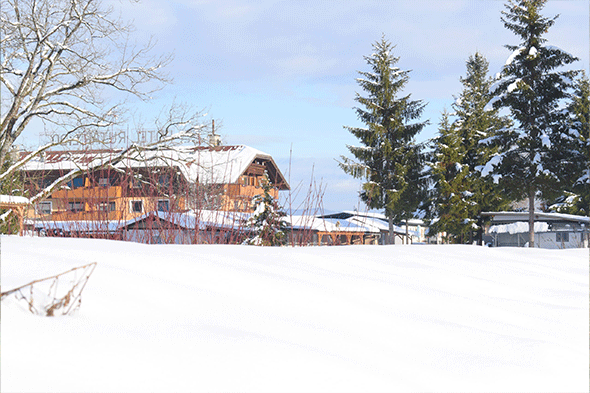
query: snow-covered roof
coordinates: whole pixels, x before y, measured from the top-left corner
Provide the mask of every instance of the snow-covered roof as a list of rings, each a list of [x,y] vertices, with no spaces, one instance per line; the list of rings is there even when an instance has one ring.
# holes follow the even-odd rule
[[[534,212],[535,220],[552,221],[569,221],[590,224],[590,217],[586,216],[572,215],[570,214],[556,213]],[[481,216],[491,216],[493,221],[500,222],[507,222],[528,221],[529,212],[482,212]]]
[[[343,222],[359,227],[364,227],[368,228],[367,232],[388,232],[389,226],[387,217],[383,213],[350,211],[341,211],[343,212],[327,214],[319,216],[320,219],[331,220],[341,220],[341,226]],[[393,232],[405,235],[405,227],[394,225]],[[424,225],[424,221],[417,219],[409,219],[409,225]],[[408,233],[414,236],[419,236],[419,232],[410,230]]]
[[[513,222],[515,223],[500,225],[494,225],[489,228],[489,233],[507,233],[511,234],[522,233],[529,233],[529,222]],[[534,229],[535,233],[544,232],[549,232],[549,227],[548,223],[544,222],[534,222]]]
[[[368,232],[379,233],[379,230],[373,227],[345,219],[329,219],[312,216],[299,215],[287,216],[283,218],[287,225],[297,230],[312,230],[322,232]]]
[[[110,221],[85,220],[71,221],[46,221],[26,220],[26,225],[33,225],[38,230],[42,229],[47,230],[61,230],[67,232],[101,233],[108,232],[114,232],[118,230],[122,222],[116,220]]]
[[[331,214],[320,216],[316,216],[296,215],[284,217],[284,221],[292,228],[298,230],[312,230],[324,232],[355,232],[374,233],[387,232],[389,229],[388,223],[382,219],[378,213],[369,213],[368,216],[348,214],[353,212],[345,212],[341,213]],[[394,232],[400,234],[405,234],[405,229],[398,226],[394,226]],[[418,236],[418,233],[414,231],[409,231],[410,235]]]
[[[120,224],[120,228],[124,228],[138,222],[142,221],[151,216],[158,219],[172,223],[186,229],[193,229],[197,228],[202,231],[208,227],[225,228],[241,228],[245,226],[245,222],[251,214],[249,213],[222,211],[202,210],[197,212],[193,211],[181,213],[174,213],[158,211],[149,212]]]
[[[266,163],[274,173],[268,175],[276,175],[275,184],[282,189],[290,188],[278,167],[270,155],[251,147],[242,145],[234,146],[202,147],[182,147],[143,151],[126,154],[124,158],[115,165],[117,169],[167,166],[176,166],[188,181],[206,184],[233,184],[238,182],[240,176],[244,174],[252,164],[257,161]],[[22,170],[29,171],[53,171],[68,171],[80,168],[92,169],[103,165],[119,155],[123,154],[123,150],[90,150],[86,151],[54,151],[46,152],[25,164]]]
[[[26,205],[30,204],[30,200],[28,198],[20,196],[4,195],[0,195],[0,203],[4,204],[13,205]]]

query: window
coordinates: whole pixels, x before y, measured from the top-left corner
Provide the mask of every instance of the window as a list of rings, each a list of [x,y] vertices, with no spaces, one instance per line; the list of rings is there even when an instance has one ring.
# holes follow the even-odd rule
[[[50,201],[45,201],[43,202],[39,202],[37,205],[37,213],[40,214],[51,214],[52,210],[52,202]]]
[[[67,186],[71,188],[72,189],[80,188],[84,186],[84,178],[82,177],[77,177],[71,180],[72,181],[67,182]]]
[[[69,210],[73,212],[77,212],[84,211],[84,203],[82,202],[68,202]]]
[[[107,203],[102,203],[98,204],[98,210],[101,211],[106,212],[111,211],[115,211],[116,207],[116,206],[115,202],[109,202]]]
[[[98,184],[102,187],[108,187],[110,184],[110,179],[108,178],[99,178]]]
[[[130,208],[131,212],[142,213],[143,211],[143,201],[139,200],[140,201],[130,201]]]
[[[160,175],[158,179],[159,185],[165,188],[171,187],[170,186],[170,176],[168,175]]]
[[[565,242],[569,242],[569,233],[567,232],[557,232],[556,235],[556,242],[560,243]]]
[[[169,200],[165,199],[167,200],[158,200],[157,210],[166,212],[170,210],[170,204]]]

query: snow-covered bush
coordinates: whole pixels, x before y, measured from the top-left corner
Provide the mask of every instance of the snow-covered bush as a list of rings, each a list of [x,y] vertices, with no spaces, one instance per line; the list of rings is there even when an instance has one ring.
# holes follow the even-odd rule
[[[246,224],[252,235],[244,244],[263,246],[279,246],[284,244],[286,239],[286,225],[283,219],[286,215],[273,197],[270,192],[272,188],[267,174],[262,185],[264,192],[262,195],[258,195],[253,198],[253,202],[256,207],[254,212],[251,217],[247,220]]]

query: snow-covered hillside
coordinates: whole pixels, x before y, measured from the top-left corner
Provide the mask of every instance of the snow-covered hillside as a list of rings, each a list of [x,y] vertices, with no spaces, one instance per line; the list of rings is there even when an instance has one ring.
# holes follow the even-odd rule
[[[588,320],[588,249],[556,250],[502,248],[494,249],[471,246],[364,246],[292,248],[265,248],[250,246],[187,246],[149,245],[89,239],[34,238],[3,236],[0,240],[2,291],[91,262],[99,262],[83,293],[81,307],[75,316],[41,317],[27,313],[13,298],[2,301],[1,338],[1,392],[86,392],[309,391],[404,391],[588,391]]]

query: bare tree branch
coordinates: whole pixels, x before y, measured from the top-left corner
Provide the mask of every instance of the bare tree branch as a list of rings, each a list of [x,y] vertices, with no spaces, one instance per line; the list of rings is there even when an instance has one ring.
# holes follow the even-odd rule
[[[149,55],[154,45],[152,41],[143,47],[136,48],[129,44],[131,27],[112,17],[112,10],[104,8],[98,0],[5,0],[0,10],[0,47],[2,63],[0,67],[0,90],[1,102],[0,133],[0,168],[14,144],[33,119],[39,119],[61,126],[64,142],[89,129],[108,128],[119,122],[113,110],[118,104],[103,105],[103,90],[110,89],[145,100],[168,81],[161,69],[171,61],[170,56],[154,57]]]

